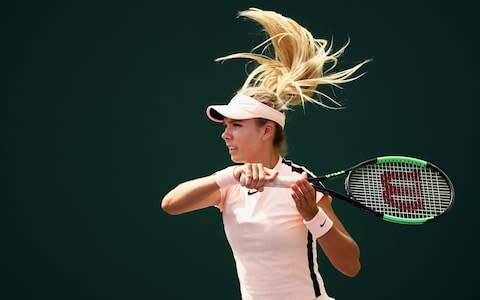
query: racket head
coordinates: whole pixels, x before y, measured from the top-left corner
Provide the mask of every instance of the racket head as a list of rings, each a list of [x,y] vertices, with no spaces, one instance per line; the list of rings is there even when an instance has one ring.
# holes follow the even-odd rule
[[[401,224],[422,224],[436,220],[447,212],[453,205],[455,194],[452,182],[442,170],[433,164],[420,159],[404,156],[383,156],[363,162],[350,169],[345,180],[345,189],[351,197],[363,205],[382,215],[384,220]]]

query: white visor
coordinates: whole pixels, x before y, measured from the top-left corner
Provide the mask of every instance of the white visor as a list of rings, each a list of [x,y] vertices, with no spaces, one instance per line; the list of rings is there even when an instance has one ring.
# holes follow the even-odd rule
[[[222,123],[224,117],[236,120],[240,120],[256,118],[261,118],[273,121],[279,124],[283,129],[285,125],[285,115],[271,107],[270,107],[251,97],[244,95],[238,94],[232,98],[228,105],[211,105],[207,107],[206,114],[211,121]]]

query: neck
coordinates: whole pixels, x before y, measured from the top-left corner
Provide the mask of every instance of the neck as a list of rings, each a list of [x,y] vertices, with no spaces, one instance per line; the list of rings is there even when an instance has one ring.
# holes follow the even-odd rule
[[[272,149],[272,151],[267,152],[256,159],[251,163],[260,163],[265,167],[273,169],[278,162],[279,158],[280,158],[280,154]]]
[[[263,164],[269,168],[273,169],[276,165],[278,162],[280,155],[278,153],[274,153],[271,157],[268,163],[269,164]]]

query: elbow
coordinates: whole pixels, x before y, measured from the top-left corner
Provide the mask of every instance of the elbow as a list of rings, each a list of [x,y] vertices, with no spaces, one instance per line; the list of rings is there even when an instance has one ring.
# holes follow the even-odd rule
[[[352,278],[357,276],[359,273],[361,269],[361,264],[359,260],[357,260],[345,266],[341,269],[341,271],[342,273],[347,276]]]
[[[162,200],[160,204],[160,208],[166,213],[172,215],[177,215],[179,214],[175,207],[174,203],[175,203],[174,199],[168,195],[166,195]]]

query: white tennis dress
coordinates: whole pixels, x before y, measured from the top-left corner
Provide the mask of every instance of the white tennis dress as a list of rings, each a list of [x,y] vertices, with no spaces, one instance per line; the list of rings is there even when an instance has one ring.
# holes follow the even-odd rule
[[[290,195],[290,189],[265,187],[263,193],[249,190],[237,184],[221,190],[222,197],[219,207],[223,214],[223,220],[225,232],[234,256],[243,300],[298,300],[331,299],[326,293],[321,275],[318,271],[317,258],[317,244],[307,229]],[[275,167],[282,176],[299,176],[303,172],[311,173],[303,167],[281,158]]]

